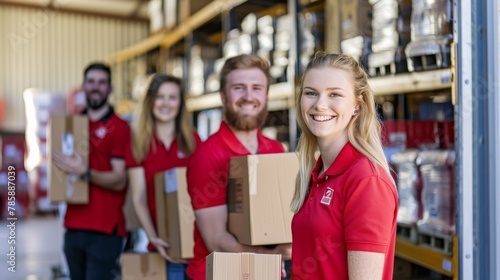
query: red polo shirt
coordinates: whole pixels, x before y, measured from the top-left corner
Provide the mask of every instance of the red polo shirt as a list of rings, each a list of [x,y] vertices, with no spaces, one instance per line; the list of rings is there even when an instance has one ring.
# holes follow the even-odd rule
[[[122,191],[113,191],[99,186],[91,182],[89,185],[89,203],[84,205],[68,204],[65,219],[64,226],[69,229],[78,230],[87,230],[111,234],[116,231],[118,235],[125,237],[126,235],[124,215],[122,209],[125,200],[126,188]],[[130,130],[128,124],[114,113],[113,107],[101,120],[93,121],[89,120],[89,166],[92,170],[101,171],[112,171],[111,158],[125,159],[125,154],[126,146],[130,138]]]
[[[144,169],[146,184],[147,202],[152,221],[156,230],[157,230],[156,216],[156,206],[154,182],[154,178],[155,174],[172,168],[188,166],[188,157],[180,151],[176,137],[172,142],[169,149],[162,143],[155,133],[152,139],[156,146],[156,150],[153,149],[153,144],[151,143],[149,147],[148,152],[143,161],[139,163],[133,157],[131,144],[127,145],[126,160],[126,168],[141,167]],[[201,142],[199,137],[196,133],[192,133],[198,147]],[[148,246],[149,251],[153,251],[155,247]]]
[[[310,192],[302,207],[292,220],[292,279],[348,279],[347,251],[361,251],[376,252],[385,254],[384,270],[382,279],[393,279],[393,267],[395,248],[398,202],[397,191],[388,174],[380,166],[377,171],[368,158],[359,152],[348,142],[333,163],[323,175],[317,176],[323,166],[321,157],[312,172]]]
[[[229,174],[229,162],[231,157],[238,156],[250,155],[250,153],[239,141],[224,121],[222,122],[218,132],[209,137],[204,143],[202,143],[192,155],[187,170],[188,190],[190,194],[194,211],[195,210],[217,206],[226,204],[227,186]],[[205,280],[205,258],[209,254],[195,222],[194,237],[194,258],[190,261],[186,271],[189,277],[195,280]],[[284,151],[283,146],[278,142],[265,137],[258,130],[258,154],[279,153]]]

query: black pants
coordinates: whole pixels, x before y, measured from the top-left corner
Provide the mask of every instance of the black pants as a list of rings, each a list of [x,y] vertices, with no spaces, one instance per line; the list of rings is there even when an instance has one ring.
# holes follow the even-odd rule
[[[123,248],[123,238],[115,234],[107,234],[89,231],[67,230],[64,237],[64,253],[65,253],[72,280],[114,280],[120,273],[120,268],[118,264],[118,260]]]

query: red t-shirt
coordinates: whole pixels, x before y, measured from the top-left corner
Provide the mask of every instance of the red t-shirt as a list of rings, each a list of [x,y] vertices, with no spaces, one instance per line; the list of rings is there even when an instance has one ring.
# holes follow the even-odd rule
[[[359,152],[348,142],[333,163],[324,174],[318,177],[318,172],[322,170],[323,165],[321,157],[312,172],[310,192],[302,207],[292,220],[292,279],[348,279],[347,251],[361,251],[376,252],[385,254],[384,270],[382,279],[393,279],[393,267],[395,248],[398,202],[397,191],[388,174],[380,166],[377,171],[368,158]]]
[[[227,193],[227,185],[229,174],[229,162],[231,157],[238,156],[250,155],[250,153],[239,141],[224,121],[222,122],[218,132],[209,137],[204,143],[202,143],[192,155],[187,170],[188,189],[194,210],[223,205],[227,203],[226,197]],[[190,260],[188,267],[186,271],[189,277],[195,280],[204,280],[206,276],[205,258],[209,254],[195,222],[194,237],[194,258]],[[278,142],[265,137],[258,131],[258,154],[279,153],[284,151],[283,146]]]
[[[69,229],[78,230],[87,230],[111,234],[116,231],[119,236],[126,237],[125,221],[122,209],[125,199],[126,189],[117,192],[99,186],[90,182],[89,185],[89,203],[84,205],[68,204],[66,212],[64,226]],[[98,171],[112,171],[111,159],[115,158],[124,160],[125,156],[126,145],[129,141],[130,137],[130,132],[129,125],[115,114],[111,107],[110,111],[101,119],[96,122],[89,120],[89,165],[90,169]]]
[[[156,152],[153,148],[152,142],[149,147],[148,152],[143,161],[139,163],[133,158],[131,142],[127,147],[126,158],[126,168],[141,167],[144,169],[146,184],[146,190],[148,207],[154,227],[157,231],[156,214],[156,206],[154,180],[155,174],[172,168],[188,166],[188,157],[180,151],[176,137],[172,142],[169,149],[166,148],[162,141],[154,133],[153,140],[156,146]],[[198,147],[201,142],[199,137],[196,133],[192,133]],[[151,251],[155,249],[150,243],[147,248]]]

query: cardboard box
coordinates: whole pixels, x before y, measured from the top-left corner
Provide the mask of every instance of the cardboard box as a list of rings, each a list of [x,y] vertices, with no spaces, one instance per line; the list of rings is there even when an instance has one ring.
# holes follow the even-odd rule
[[[368,0],[341,0],[341,15],[340,13],[341,21],[341,40],[353,38],[358,36],[369,37],[372,35],[371,21],[372,19],[372,5],[369,4]]]
[[[244,253],[228,253],[214,252],[206,257],[206,280],[277,280],[281,279],[281,255],[277,254],[266,254]]]
[[[166,260],[158,254],[156,253],[138,254],[140,253],[123,253],[121,259],[121,268],[122,280],[166,280]]]
[[[88,118],[84,116],[56,116],[51,118],[49,126],[49,138],[47,151],[49,164],[48,170],[49,178],[49,198],[51,202],[66,202],[74,204],[84,204],[88,203],[89,197],[89,188],[88,183],[77,176],[67,174],[52,163],[51,151],[57,151],[61,152],[65,155],[70,156],[76,152],[81,155],[84,161],[88,163],[89,159],[88,154],[89,150],[88,127]]]
[[[190,197],[187,190],[186,171],[185,167],[175,168],[159,173],[155,174],[155,194],[157,214],[157,224],[159,237],[168,242],[170,246],[168,253],[172,258],[188,259],[193,257],[194,238],[193,237],[195,216],[192,209]]]
[[[230,172],[228,186],[228,224],[229,232],[233,234],[240,243],[248,245],[267,245],[287,243],[292,243],[291,228],[291,222],[293,215],[290,209],[290,205],[294,192],[296,176],[299,169],[298,159],[295,153],[282,153],[278,154],[253,155],[230,158]]]

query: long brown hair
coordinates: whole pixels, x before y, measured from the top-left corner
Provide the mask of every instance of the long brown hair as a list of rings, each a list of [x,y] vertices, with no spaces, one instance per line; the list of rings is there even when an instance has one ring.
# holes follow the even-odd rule
[[[160,87],[163,83],[173,83],[178,86],[180,94],[180,104],[178,113],[175,119],[175,132],[177,141],[180,151],[189,156],[195,148],[196,144],[193,134],[194,130],[189,121],[187,111],[185,105],[185,99],[181,80],[174,76],[163,74],[153,74],[148,80],[145,90],[142,95],[141,99],[132,124],[133,142],[132,148],[134,159],[138,162],[143,161],[148,151],[150,143],[155,152],[156,148],[153,139],[155,124],[155,118],[153,114],[153,106]]]

